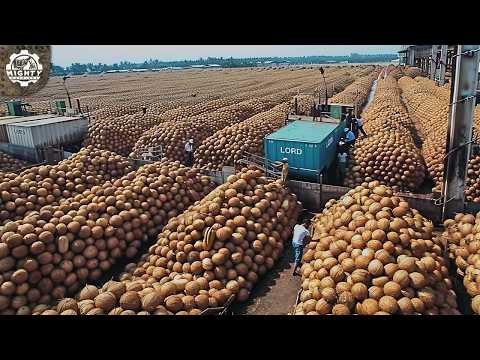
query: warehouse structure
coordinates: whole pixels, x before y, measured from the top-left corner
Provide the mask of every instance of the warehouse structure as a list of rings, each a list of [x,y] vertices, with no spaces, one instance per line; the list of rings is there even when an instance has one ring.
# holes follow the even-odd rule
[[[399,52],[400,65],[404,65],[415,66],[421,69],[424,75],[437,82],[441,86],[451,81],[455,55],[457,49],[457,45],[401,45],[401,49]],[[478,88],[480,91],[480,83]]]

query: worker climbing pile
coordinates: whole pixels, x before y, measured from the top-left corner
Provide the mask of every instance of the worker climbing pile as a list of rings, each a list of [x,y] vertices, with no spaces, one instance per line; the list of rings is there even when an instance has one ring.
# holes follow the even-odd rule
[[[423,158],[415,145],[413,134],[413,124],[400,100],[400,91],[396,81],[391,75],[378,81],[375,95],[372,102],[363,113],[366,131],[370,136],[356,140],[355,145],[350,149],[346,176],[344,185],[353,188],[365,182],[377,180],[381,183],[392,187],[396,191],[404,190],[415,191],[423,182],[425,175],[425,167]]]
[[[395,195],[392,189],[373,181],[350,191],[339,200],[330,200],[326,205],[324,210],[313,219],[313,236],[303,257],[303,263],[301,267],[302,281],[300,300],[295,309],[294,314],[319,315],[348,315],[352,314],[367,315],[409,315],[414,314],[441,315],[459,315],[456,298],[444,256],[445,246],[432,237],[434,228],[433,224],[407,203]]]

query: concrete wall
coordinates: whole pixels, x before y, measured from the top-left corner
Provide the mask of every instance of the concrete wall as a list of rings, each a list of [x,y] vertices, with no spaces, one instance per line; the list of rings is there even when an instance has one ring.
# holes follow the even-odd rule
[[[315,212],[319,212],[323,210],[325,204],[331,199],[338,199],[351,189],[350,188],[337,186],[306,182],[290,180],[288,183],[288,188],[297,195],[299,201],[301,201],[305,209]]]
[[[222,171],[202,171],[211,178],[213,182],[214,182],[219,185],[225,183],[227,180],[228,176],[229,176],[235,173],[234,168],[230,166],[224,166]]]
[[[301,201],[305,209],[312,212],[321,212],[327,202],[331,199],[338,199],[351,189],[346,187],[306,182],[301,181],[289,180],[288,185],[290,191],[296,194],[299,201]],[[441,206],[435,205],[434,200],[431,194],[426,195],[422,194],[398,193],[397,195],[401,197],[410,204],[411,208],[418,210],[423,216],[437,224],[441,224]],[[221,184],[225,182],[228,176],[234,173],[234,167],[224,167],[222,171],[204,171],[205,175],[209,175],[216,184]],[[470,210],[480,211],[480,204],[474,204]],[[135,164],[138,166],[149,162],[139,161]]]
[[[7,143],[0,143],[0,150],[11,155],[16,158],[34,163],[38,163],[43,160],[38,152],[35,148],[24,147],[24,146]]]
[[[415,209],[419,211],[424,217],[430,220],[435,224],[440,224],[442,221],[442,213],[441,215],[442,206],[435,205],[435,199],[433,199],[431,194],[422,194],[400,193],[396,194],[401,197],[409,203],[410,207]]]
[[[350,190],[350,188],[330,185],[324,185],[320,186],[320,184],[297,181],[289,181],[288,186],[291,191],[297,195],[298,199],[302,202],[305,209],[314,212],[319,212],[323,210],[325,204],[331,199],[338,199]],[[426,195],[422,194],[398,193],[397,195],[401,197],[410,204],[410,207],[419,211],[422,215],[436,224],[440,224],[442,222],[441,215],[441,206],[436,205],[431,194]]]

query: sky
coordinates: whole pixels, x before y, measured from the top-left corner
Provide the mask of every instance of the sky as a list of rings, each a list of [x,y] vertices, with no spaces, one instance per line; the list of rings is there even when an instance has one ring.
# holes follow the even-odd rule
[[[320,55],[347,55],[351,53],[370,54],[395,53],[400,49],[400,45],[52,45],[52,63],[64,67],[76,62],[81,63],[100,63],[113,64],[121,61],[142,62],[150,58],[167,61],[213,57],[252,57],[275,56],[297,56]]]

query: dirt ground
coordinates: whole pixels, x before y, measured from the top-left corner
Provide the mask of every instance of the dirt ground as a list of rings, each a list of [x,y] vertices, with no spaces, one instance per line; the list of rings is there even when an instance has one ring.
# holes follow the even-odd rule
[[[292,276],[293,266],[294,268],[293,259],[292,247],[289,246],[282,257],[276,265],[254,288],[248,302],[233,305],[232,309],[233,315],[286,315],[292,312],[301,283],[301,276]],[[457,297],[458,306],[461,313],[465,315],[471,315],[470,299],[466,292],[461,279],[454,271],[453,261],[450,265],[451,278],[453,279],[454,287]],[[434,234],[437,235],[443,230],[437,227]]]
[[[285,315],[292,312],[301,283],[301,276],[292,276],[293,267],[294,267],[292,246],[289,246],[285,251],[282,257],[273,269],[266,274],[256,285],[252,292],[250,299],[246,303],[234,305],[232,309],[234,315]]]

